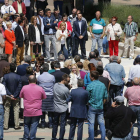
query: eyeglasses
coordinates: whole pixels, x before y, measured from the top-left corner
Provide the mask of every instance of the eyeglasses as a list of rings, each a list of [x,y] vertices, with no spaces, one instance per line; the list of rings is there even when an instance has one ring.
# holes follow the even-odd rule
[[[113,20],[111,21],[115,21],[117,20]]]

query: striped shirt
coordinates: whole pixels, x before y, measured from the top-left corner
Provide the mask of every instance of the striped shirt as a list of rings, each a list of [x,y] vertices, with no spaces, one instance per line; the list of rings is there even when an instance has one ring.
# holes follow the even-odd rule
[[[124,28],[124,32],[126,35],[126,37],[131,37],[136,35],[137,32],[138,34],[138,27],[136,23],[134,22],[130,23],[132,24],[126,23]]]
[[[95,109],[103,109],[103,101],[105,98],[106,100],[108,96],[107,91],[107,90],[104,84],[98,80],[95,80],[88,85],[86,90],[89,92],[89,104]]]

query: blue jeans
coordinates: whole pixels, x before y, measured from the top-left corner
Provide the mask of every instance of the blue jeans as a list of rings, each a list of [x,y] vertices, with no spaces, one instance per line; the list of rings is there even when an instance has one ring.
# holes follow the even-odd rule
[[[63,53],[63,54],[65,57],[65,59],[68,59],[68,52],[66,48],[65,49],[65,44],[61,44],[61,49],[58,53],[58,56]]]
[[[62,9],[63,7],[63,1],[54,1],[54,8],[57,9],[58,9],[58,7],[59,5],[60,15],[64,14],[63,13]]]
[[[59,119],[61,118],[60,127],[60,133],[59,140],[63,140],[65,132],[66,118],[66,112],[60,113],[54,112],[54,120],[52,134],[52,140],[57,140],[56,137],[59,123]]]
[[[30,140],[28,139],[32,140],[35,140],[36,138],[37,127],[39,123],[40,116],[35,116],[33,117],[24,117],[24,140]]]
[[[94,38],[95,36],[94,40],[92,37],[92,44],[91,51],[94,51],[96,47],[96,43],[98,43],[98,47],[99,55],[101,54],[102,45],[103,39],[100,39],[101,35],[102,34],[94,34]]]
[[[140,140],[140,106],[129,106],[135,113],[137,118],[137,122],[138,130],[138,140]],[[133,138],[133,128],[132,126],[131,133],[131,138]]]
[[[3,140],[3,131],[4,117],[4,108],[2,104],[0,104],[0,140]]]
[[[48,112],[48,117],[49,123],[48,121],[49,125],[53,125],[53,112]],[[46,113],[44,112],[42,112],[41,121],[41,125],[44,125],[45,127],[45,119]]]
[[[110,140],[131,140],[131,133],[130,133],[124,138],[120,138],[112,137],[112,139]]]
[[[107,37],[106,35],[103,39],[103,52],[106,53],[109,46],[107,38]]]
[[[71,36],[69,37],[67,37],[66,42],[67,43],[68,55],[71,56],[72,55],[71,52],[72,40]]]
[[[97,117],[98,123],[100,127],[101,135],[101,140],[105,140],[105,128],[104,121],[103,110],[101,109],[95,109],[91,106],[89,106],[88,116],[89,126],[88,130],[89,134],[89,136],[88,140],[94,140],[94,131],[95,117]]]

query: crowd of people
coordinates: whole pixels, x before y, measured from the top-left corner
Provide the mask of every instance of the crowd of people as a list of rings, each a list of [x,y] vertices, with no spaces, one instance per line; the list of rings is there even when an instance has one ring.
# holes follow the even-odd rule
[[[140,126],[139,109],[140,103],[139,99],[140,81],[140,54],[135,58],[134,63],[129,72],[128,83],[125,82],[125,72],[124,68],[121,64],[121,58],[118,56],[119,50],[118,46],[121,34],[123,33],[122,29],[115,16],[110,19],[108,26],[101,17],[101,11],[95,12],[95,18],[90,21],[89,30],[92,41],[91,51],[88,56],[86,53],[86,41],[88,41],[88,26],[87,21],[82,15],[81,11],[74,8],[69,16],[63,12],[62,7],[63,0],[54,0],[55,9],[53,13],[48,7],[45,0],[37,1],[37,16],[32,15],[30,19],[30,4],[33,2],[19,0],[15,1],[10,5],[8,0],[5,0],[5,4],[1,8],[2,19],[0,17],[0,105],[0,140],[3,140],[3,130],[8,130],[10,123],[14,123],[15,130],[21,129],[19,121],[20,117],[24,119],[24,140],[35,140],[37,129],[39,125],[43,129],[48,128],[52,129],[52,140],[57,140],[57,134],[59,123],[60,127],[59,140],[64,140],[65,131],[65,127],[68,121],[70,125],[69,135],[68,140],[74,140],[76,126],[78,125],[77,140],[83,140],[83,128],[84,122],[88,122],[88,128],[89,140],[93,140],[98,134],[98,125],[100,126],[101,136],[101,140],[105,140],[106,137],[111,140],[133,140],[133,126],[136,120],[138,125],[138,139],[140,139]],[[128,47],[130,47],[129,59],[134,59],[134,44],[138,35],[138,28],[137,23],[133,22],[133,18],[130,14],[124,28],[124,40],[125,38],[123,58],[127,58]],[[109,63],[103,66],[101,55],[106,55],[108,47],[110,56]],[[124,96],[128,101],[129,108],[124,105]],[[123,96],[123,90],[125,85],[128,87]],[[78,54],[79,45],[81,48],[81,55]],[[56,8],[59,4],[60,11]],[[48,122],[46,122],[46,116],[48,116]],[[103,48],[103,54],[101,53]],[[30,56],[29,54],[30,47]]]

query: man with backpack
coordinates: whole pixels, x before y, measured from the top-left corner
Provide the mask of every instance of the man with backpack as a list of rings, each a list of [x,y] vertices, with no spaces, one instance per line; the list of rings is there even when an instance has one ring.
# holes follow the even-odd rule
[[[136,116],[134,112],[128,107],[124,106],[124,97],[122,96],[119,96],[115,97],[115,102],[113,102],[111,107],[108,110],[106,114],[106,118],[109,119],[110,123],[110,127],[108,132],[107,133],[107,137],[112,140],[131,140],[131,132],[130,134],[131,130],[132,124],[134,124],[136,119]]]

